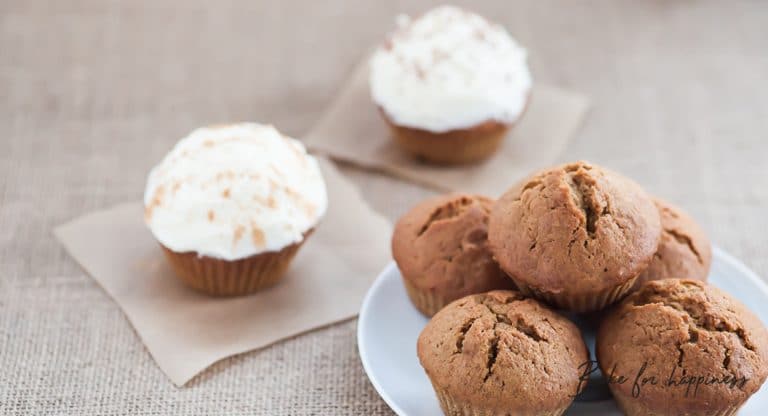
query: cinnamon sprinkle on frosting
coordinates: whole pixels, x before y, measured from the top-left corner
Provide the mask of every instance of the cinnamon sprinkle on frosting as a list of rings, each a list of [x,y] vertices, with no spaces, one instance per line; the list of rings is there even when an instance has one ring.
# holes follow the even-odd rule
[[[528,97],[532,81],[527,65],[527,52],[509,34],[503,27],[492,23],[480,16],[453,6],[440,6],[412,20],[406,16],[398,19],[398,27],[383,43],[370,60],[370,85],[372,98],[397,125],[427,130],[437,133],[470,127],[491,120],[506,123],[514,123],[522,112]]]
[[[271,126],[252,123],[201,128],[182,139],[150,174],[145,192],[145,221],[158,241],[170,250],[177,252],[195,252],[202,255],[228,260],[234,260],[269,251],[278,251],[284,247],[302,240],[306,232],[315,227],[325,213],[327,206],[326,189],[318,163],[298,141],[284,136]]]

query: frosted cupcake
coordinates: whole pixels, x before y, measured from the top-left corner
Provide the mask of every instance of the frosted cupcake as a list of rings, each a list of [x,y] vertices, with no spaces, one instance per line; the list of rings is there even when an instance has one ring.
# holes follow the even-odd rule
[[[496,150],[510,128],[521,116],[528,100],[532,79],[526,63],[527,53],[501,26],[489,22],[482,17],[452,6],[441,6],[412,21],[406,17],[401,19],[399,27],[374,54],[370,62],[370,86],[372,98],[392,130],[394,138],[401,147],[417,157],[427,161],[446,164],[473,162],[486,158]]]
[[[253,122],[197,129],[177,143],[167,156],[150,172],[144,197],[146,223],[161,246],[177,275],[192,288],[213,295],[240,295],[253,292],[276,283],[284,273],[297,251],[324,215],[327,207],[326,189],[317,161],[308,154],[300,142],[282,135],[273,127]]]

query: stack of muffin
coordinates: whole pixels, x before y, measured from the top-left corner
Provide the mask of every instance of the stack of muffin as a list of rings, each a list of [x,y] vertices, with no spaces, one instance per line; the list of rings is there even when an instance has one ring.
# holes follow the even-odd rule
[[[683,211],[646,193],[638,184],[619,174],[583,161],[545,169],[516,184],[496,201],[482,196],[455,193],[421,202],[397,222],[391,246],[408,294],[416,308],[432,318],[418,339],[418,356],[447,415],[562,415],[584,386],[592,367],[579,327],[555,310],[590,314],[601,321],[596,344],[597,360],[620,407],[627,415],[733,415],[768,377],[768,333],[758,318],[732,297],[705,283],[711,262],[711,246],[700,227]]]

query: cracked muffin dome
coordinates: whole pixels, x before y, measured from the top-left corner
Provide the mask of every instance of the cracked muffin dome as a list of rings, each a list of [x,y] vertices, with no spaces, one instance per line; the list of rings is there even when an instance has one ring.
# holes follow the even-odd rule
[[[743,305],[725,293],[701,281],[673,279],[648,282],[613,309],[601,325],[596,342],[597,359],[604,374],[612,374],[615,381],[622,375],[630,380],[624,383],[609,383],[610,389],[626,415],[732,415],[760,388],[768,374],[768,333],[760,320]],[[656,384],[649,382],[635,386],[633,381],[642,370],[641,380],[655,378]]]
[[[236,124],[199,128],[181,140],[149,174],[144,197],[145,222],[162,247],[178,275],[191,287],[210,294],[231,295],[248,293],[275,283],[285,270],[292,257],[323,216],[328,205],[324,181],[317,161],[308,154],[300,142],[282,135],[274,127],[255,123]]]
[[[419,336],[417,347],[419,360],[430,380],[446,415],[562,415],[569,406],[580,389],[580,366],[588,360],[588,353],[578,328],[570,321],[531,298],[527,298],[517,291],[493,291],[483,294],[471,295],[451,303],[433,317]]]
[[[600,310],[619,299],[629,291],[639,275],[648,265],[657,249],[661,234],[659,213],[650,198],[638,184],[616,173],[585,162],[576,162],[543,170],[507,191],[494,206],[489,219],[489,240],[491,252],[502,269],[511,277],[522,292],[544,300],[557,307],[577,312],[586,312]]]
[[[661,199],[655,198],[654,202],[658,209],[660,215],[662,230],[659,246],[649,266],[638,278],[633,289],[639,288],[644,282],[669,278],[680,278],[706,281],[709,273],[712,257],[711,244],[702,228],[683,210]]]
[[[447,194],[423,201],[400,218],[395,227],[392,239],[393,256],[401,272],[407,292],[414,305],[427,316],[431,316],[448,303],[464,296],[496,289],[514,288],[514,284],[499,268],[492,258],[488,249],[487,234],[488,217],[493,201],[487,197],[465,194]]]

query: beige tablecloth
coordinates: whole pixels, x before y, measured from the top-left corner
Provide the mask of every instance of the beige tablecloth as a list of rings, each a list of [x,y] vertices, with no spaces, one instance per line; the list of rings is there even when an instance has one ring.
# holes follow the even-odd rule
[[[266,349],[225,360],[192,381],[188,388],[177,389],[160,372],[118,308],[50,236],[52,227],[85,212],[141,198],[146,172],[180,137],[199,124],[250,119],[269,121],[297,137],[315,121],[366,49],[389,29],[395,13],[424,11],[427,2],[390,2],[142,1],[77,0],[57,2],[7,0],[0,3],[0,375],[0,414],[74,414],[391,415],[365,378],[356,350],[354,321],[310,333]],[[768,162],[768,53],[768,3],[762,2],[611,0],[570,2],[549,0],[473,2],[473,8],[504,23],[529,49],[535,79],[590,94],[593,106],[584,128],[570,144],[563,159],[585,158],[625,172],[654,192],[689,209],[708,231],[714,241],[768,277]],[[411,185],[394,194],[391,179],[345,168],[374,207],[393,219],[427,192]]]

